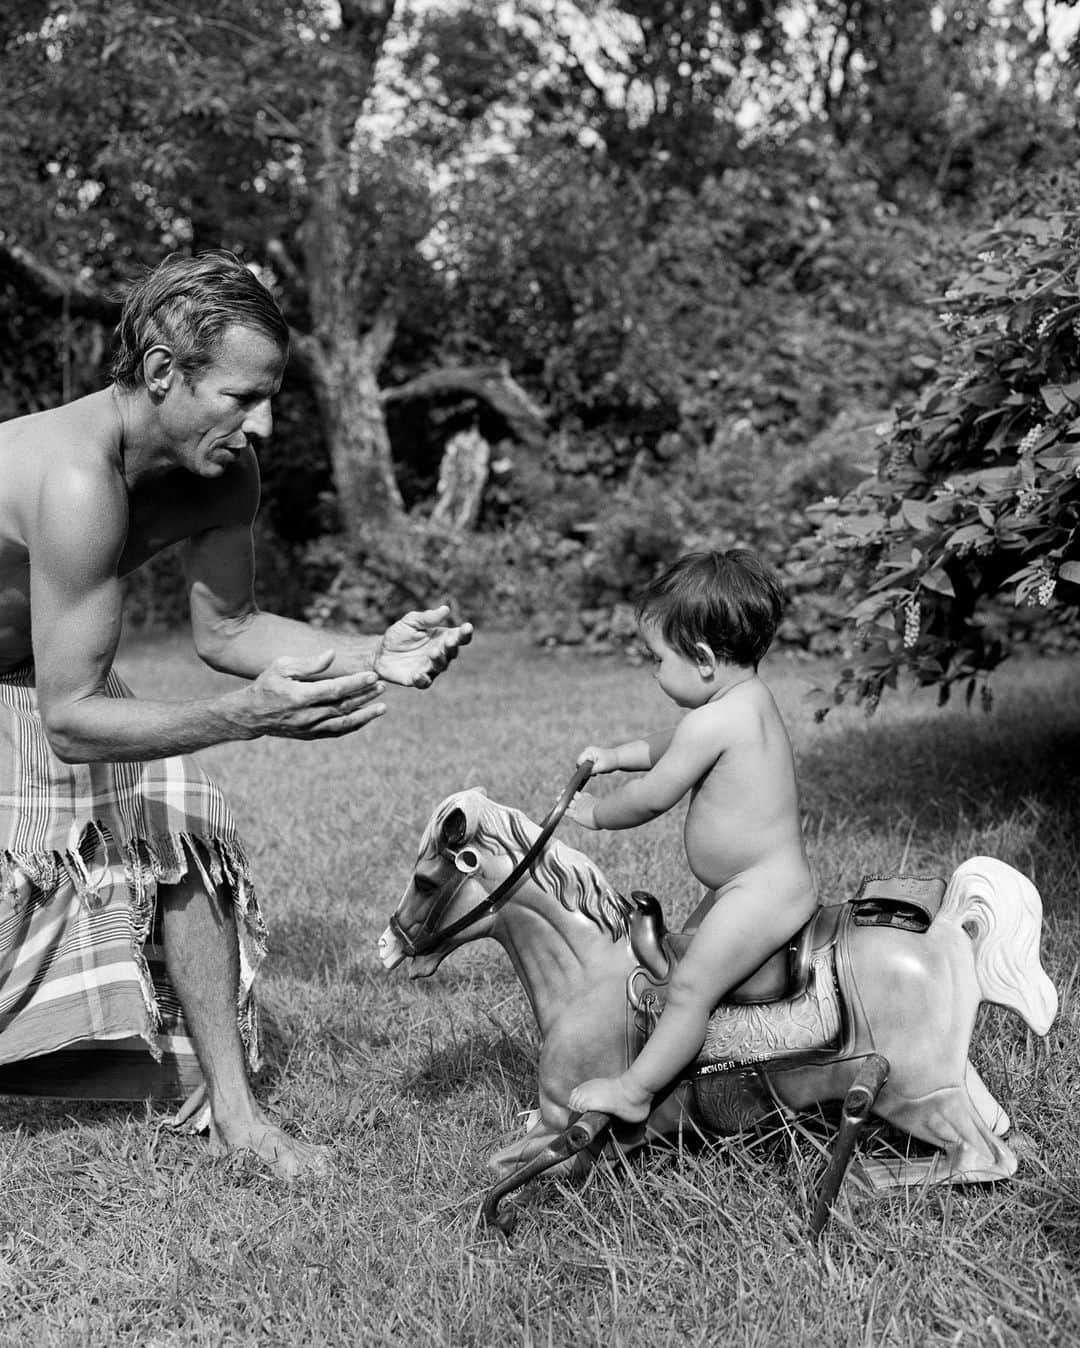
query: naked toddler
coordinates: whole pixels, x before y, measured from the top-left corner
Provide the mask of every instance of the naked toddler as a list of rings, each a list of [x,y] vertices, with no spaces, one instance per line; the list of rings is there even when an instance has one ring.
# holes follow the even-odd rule
[[[588,746],[577,758],[593,760],[595,775],[619,770],[642,774],[600,798],[582,791],[569,806],[568,815],[587,829],[629,829],[660,816],[690,793],[684,836],[689,868],[708,891],[687,926],[697,928],[670,981],[666,1005],[653,1034],[637,1058],[621,1076],[588,1080],[573,1090],[569,1104],[577,1111],[600,1110],[634,1122],[648,1117],[654,1095],[678,1077],[701,1050],[710,1013],[736,987],[746,999],[764,999],[782,993],[786,967],[785,946],[816,910],[816,898],[802,838],[792,749],[779,709],[757,669],[779,625],[784,595],[775,575],[750,551],[688,553],[647,587],[636,606],[640,635],[651,655],[660,689],[686,713],[674,728],[613,747]]]

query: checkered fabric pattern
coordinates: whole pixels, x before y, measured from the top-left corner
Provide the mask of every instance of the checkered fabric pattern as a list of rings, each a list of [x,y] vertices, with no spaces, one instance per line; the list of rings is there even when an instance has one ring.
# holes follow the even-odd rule
[[[145,763],[64,764],[50,750],[38,712],[31,667],[0,673],[0,1090],[83,1098],[181,1098],[200,1077],[178,1001],[165,972],[156,919],[157,885],[176,883],[194,866],[207,886],[225,885],[234,902],[240,952],[239,1024],[252,1066],[258,1061],[258,1025],[252,985],[265,950],[265,929],[231,813],[219,789],[188,755]],[[106,685],[109,696],[132,696],[114,673]]]

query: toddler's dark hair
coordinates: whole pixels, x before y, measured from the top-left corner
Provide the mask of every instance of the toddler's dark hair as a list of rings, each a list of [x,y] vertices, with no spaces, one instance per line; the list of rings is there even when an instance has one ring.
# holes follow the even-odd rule
[[[646,586],[636,603],[636,618],[657,621],[666,643],[691,659],[697,658],[696,644],[703,641],[718,658],[733,664],[755,668],[771,644],[783,612],[784,592],[777,575],[754,553],[743,548],[726,551],[703,551],[686,554]]]

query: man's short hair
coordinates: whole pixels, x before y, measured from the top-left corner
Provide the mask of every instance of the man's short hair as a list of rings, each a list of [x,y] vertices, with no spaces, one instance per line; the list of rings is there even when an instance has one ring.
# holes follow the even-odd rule
[[[647,585],[636,603],[637,620],[656,621],[667,644],[693,660],[697,658],[696,644],[702,642],[719,658],[728,663],[755,668],[771,644],[783,612],[784,592],[777,575],[754,553],[743,548],[726,551],[703,551],[686,554]]]
[[[116,333],[117,349],[111,368],[112,379],[123,388],[136,389],[143,383],[143,360],[148,351],[158,345],[170,348],[182,373],[191,380],[215,361],[227,328],[237,324],[260,331],[286,352],[289,344],[289,328],[271,293],[235,255],[223,250],[213,250],[191,256],[171,254],[134,284],[126,296]]]

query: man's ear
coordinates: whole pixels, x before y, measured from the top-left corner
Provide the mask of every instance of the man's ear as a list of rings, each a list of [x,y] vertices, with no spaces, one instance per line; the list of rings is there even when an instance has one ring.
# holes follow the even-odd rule
[[[146,386],[151,395],[162,397],[178,376],[179,372],[174,355],[168,347],[158,345],[151,348],[143,357],[143,373]]]
[[[715,675],[717,667],[717,660],[715,654],[705,642],[700,641],[695,643],[695,659],[699,673],[704,678],[710,678]]]

